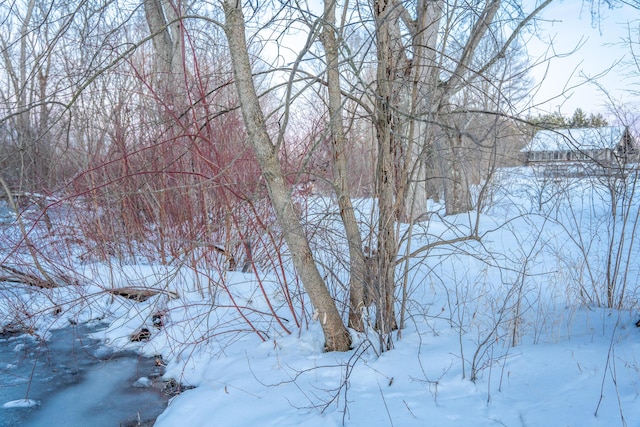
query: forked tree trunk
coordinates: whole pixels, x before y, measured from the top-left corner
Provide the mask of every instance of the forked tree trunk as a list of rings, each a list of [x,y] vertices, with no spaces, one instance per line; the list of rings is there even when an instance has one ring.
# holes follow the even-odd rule
[[[283,172],[279,161],[277,147],[272,143],[267,131],[266,123],[254,85],[245,34],[245,25],[241,2],[234,0],[225,0],[223,6],[225,17],[225,32],[228,40],[231,59],[242,113],[249,141],[252,145],[261,168],[275,213],[292,256],[293,262],[308,295],[317,312],[325,336],[325,351],[348,351],[351,344],[350,335],[343,323],[336,306],[317,267],[303,228],[294,207],[283,176]]]
[[[143,0],[145,15],[152,37],[154,52],[155,89],[162,97],[166,97],[165,102],[177,103],[170,98],[182,96],[176,89],[176,84],[180,84],[184,75],[182,55],[183,43],[181,28],[182,23],[179,19],[178,5],[169,0]]]

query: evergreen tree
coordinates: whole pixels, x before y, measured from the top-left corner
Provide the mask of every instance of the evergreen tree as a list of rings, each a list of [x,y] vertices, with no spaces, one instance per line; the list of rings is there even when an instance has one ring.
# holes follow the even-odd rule
[[[608,122],[601,113],[595,115],[591,112],[588,116],[581,108],[577,108],[571,118],[566,117],[558,112],[540,115],[529,120],[535,131],[546,129],[584,128],[594,128],[608,126]]]

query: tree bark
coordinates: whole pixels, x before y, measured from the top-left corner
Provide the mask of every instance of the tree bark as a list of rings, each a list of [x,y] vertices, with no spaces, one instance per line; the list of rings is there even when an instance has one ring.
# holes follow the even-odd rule
[[[259,162],[278,221],[282,228],[283,235],[291,252],[294,265],[316,311],[324,333],[326,351],[348,351],[351,344],[350,335],[343,323],[335,304],[318,270],[305,233],[294,207],[285,182],[277,151],[268,134],[264,115],[261,109],[253,80],[246,42],[244,17],[240,2],[235,0],[225,0],[223,6],[225,17],[225,32],[228,40],[234,75],[244,121],[249,140]]]
[[[145,15],[150,31],[155,54],[154,63],[156,74],[156,85],[162,96],[168,96],[174,92],[175,85],[184,74],[182,60],[183,41],[181,31],[181,23],[177,6],[169,0],[143,0]]]
[[[430,172],[429,165],[429,159],[434,156],[435,121],[431,110],[433,100],[437,98],[440,66],[437,55],[438,33],[444,5],[444,0],[431,1],[427,0],[419,0],[417,4],[417,17],[413,26],[409,26],[411,35],[411,42],[413,54],[408,84],[411,88],[411,99],[408,117],[410,122],[408,140],[406,176],[407,190],[403,204],[404,211],[402,219],[406,221],[420,221],[428,218],[427,203],[427,198],[437,196],[431,188],[433,184],[427,179]]]
[[[333,181],[342,220],[345,230],[348,245],[350,265],[350,276],[349,287],[350,291],[349,326],[358,331],[364,331],[363,312],[365,308],[364,297],[364,286],[371,286],[371,282],[366,280],[366,270],[362,239],[351,200],[351,194],[348,182],[348,175],[346,153],[346,138],[342,118],[342,98],[340,86],[339,55],[338,42],[335,29],[335,0],[325,0],[324,7],[324,19],[321,39],[325,52],[327,67],[329,123],[331,134],[331,148],[333,160]]]
[[[452,215],[468,211],[472,209],[472,202],[469,185],[466,174],[464,158],[462,159],[464,148],[462,135],[453,135],[449,137],[447,163],[449,166],[447,170],[448,174],[446,178],[445,187],[445,211],[446,215]]]
[[[469,194],[456,141],[445,144],[437,144],[435,140],[439,132],[438,127],[447,125],[441,122],[453,95],[468,83],[466,77],[473,74],[471,64],[480,43],[488,31],[501,5],[501,0],[487,0],[479,12],[475,21],[447,80],[440,81],[444,65],[440,63],[442,55],[438,53],[438,38],[444,6],[444,0],[419,0],[416,4],[415,20],[402,3],[397,0],[378,1],[376,14],[385,9],[385,16],[379,15],[375,26],[383,28],[387,35],[377,32],[378,50],[384,45],[390,52],[387,77],[395,84],[390,84],[390,109],[396,111],[396,119],[391,125],[391,131],[397,140],[404,136],[405,141],[397,141],[396,150],[404,158],[395,160],[397,170],[396,195],[400,208],[398,212],[399,219],[416,221],[426,218],[426,197],[434,194],[429,188],[427,173],[434,170],[434,151],[439,147],[446,149],[445,201],[451,214],[469,210],[470,203],[466,203]],[[400,26],[401,22],[407,30],[412,42],[408,46],[404,46]],[[388,40],[380,40],[384,36]]]
[[[376,26],[377,57],[378,61],[376,76],[376,116],[375,120],[378,146],[378,161],[376,173],[376,179],[379,215],[378,224],[377,249],[379,278],[376,301],[377,305],[377,316],[376,325],[379,331],[381,352],[392,348],[391,333],[396,326],[394,305],[395,283],[395,267],[398,250],[396,230],[397,210],[396,200],[403,200],[397,194],[397,158],[403,142],[400,138],[398,108],[400,92],[402,81],[398,79],[402,65],[406,60],[399,36],[400,9],[395,6],[393,0],[377,0],[374,5],[374,14]]]

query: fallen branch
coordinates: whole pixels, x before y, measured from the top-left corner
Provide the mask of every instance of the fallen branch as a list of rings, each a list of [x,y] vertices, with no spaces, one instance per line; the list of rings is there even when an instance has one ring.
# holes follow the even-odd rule
[[[451,245],[462,242],[473,241],[480,242],[481,238],[476,235],[469,235],[467,236],[463,236],[451,239],[443,240],[438,241],[424,245],[414,251],[408,255],[399,258],[396,262],[396,264],[399,264],[417,256],[422,253],[443,245]]]
[[[30,273],[27,273],[10,266],[0,264],[0,269],[6,272],[10,273],[10,275],[0,276],[0,282],[22,283],[27,285],[32,286],[49,289],[59,286],[51,280],[44,279]]]

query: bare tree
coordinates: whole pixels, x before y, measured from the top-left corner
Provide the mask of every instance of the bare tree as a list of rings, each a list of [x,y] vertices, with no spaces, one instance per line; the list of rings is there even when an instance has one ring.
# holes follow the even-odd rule
[[[500,71],[520,32],[551,0],[543,2],[531,12],[510,23],[511,32],[502,36],[495,19],[513,13],[512,5],[495,0],[461,5],[437,1],[400,2],[392,0],[380,0],[372,3],[374,49],[376,56],[371,106],[367,106],[375,131],[377,159],[375,196],[379,213],[375,239],[377,321],[376,326],[380,333],[382,350],[391,347],[390,332],[396,328],[395,309],[395,277],[399,247],[397,221],[401,219],[420,220],[427,218],[426,198],[434,193],[432,185],[438,177],[434,164],[442,163],[445,200],[448,214],[465,211],[472,207],[469,178],[465,174],[466,155],[473,152],[473,145],[495,140],[496,124],[484,126],[474,134],[464,122],[465,106],[457,110],[457,97],[468,88],[481,92],[485,81],[498,88],[506,73]],[[351,325],[358,328],[356,309],[363,305],[362,288],[369,285],[363,266],[362,240],[351,212],[343,155],[347,139],[341,117],[342,96],[366,104],[356,96],[356,84],[340,84],[341,63],[352,70],[355,59],[342,35],[348,14],[344,8],[340,24],[335,22],[336,3],[326,2],[321,20],[321,40],[326,61],[329,125],[331,133],[334,186],[347,236],[350,257]],[[254,89],[241,95],[247,132],[266,171],[266,159],[273,158],[270,168],[276,167],[278,146],[270,141],[263,114]],[[236,19],[231,25],[232,9],[241,13],[241,6],[226,2],[225,6],[226,30],[232,54],[237,86],[250,83],[251,70],[248,64],[240,80],[238,73],[240,63],[237,50],[248,51],[245,40],[231,42],[242,30],[235,30],[245,19]],[[284,186],[275,191],[275,180],[270,183],[271,199],[280,198],[280,215],[288,214]],[[292,216],[284,222],[290,228],[299,228]],[[505,95],[497,89],[497,102],[485,106],[495,107]],[[264,176],[268,183],[274,170]],[[367,28],[364,22],[349,22]],[[455,22],[464,22],[464,27],[456,26]],[[315,36],[312,27],[309,40]],[[369,88],[359,88],[364,94]]]
[[[61,136],[56,131],[55,101],[59,96],[61,76],[57,75],[59,63],[54,60],[54,55],[58,49],[59,40],[67,31],[73,15],[73,5],[69,5],[70,13],[65,5],[51,9],[45,4],[31,0],[23,4],[15,4],[15,8],[6,8],[5,26],[11,30],[0,35],[0,50],[2,57],[0,68],[6,83],[5,87],[0,90],[0,98],[4,112],[2,122],[6,121],[9,130],[5,136],[7,145],[11,144],[15,148],[7,154],[5,171],[11,175],[6,177],[15,192],[41,190],[55,183],[56,169],[52,160],[56,151],[55,140]],[[52,17],[59,18],[55,22]]]
[[[303,175],[326,174],[338,203],[348,254],[349,326],[359,331],[367,329],[362,317],[368,295],[374,295],[381,351],[392,348],[391,332],[404,322],[396,319],[398,265],[427,248],[409,249],[401,259],[400,248],[410,240],[413,223],[428,220],[427,198],[444,199],[448,215],[480,207],[472,195],[472,185],[481,186],[496,165],[498,146],[512,128],[507,107],[516,95],[507,87],[523,70],[512,70],[520,34],[552,0],[537,1],[530,11],[519,1],[477,0],[464,2],[379,0],[355,4],[326,0],[320,12],[298,4],[246,4],[233,0],[220,1],[225,23],[216,21],[220,11],[215,4],[166,0],[143,0],[134,12],[120,12],[117,0],[90,9],[91,1],[66,2],[64,18],[54,22],[45,15],[51,3],[25,0],[10,23],[18,36],[0,35],[3,69],[2,104],[11,106],[0,123],[19,147],[35,147],[29,155],[35,170],[48,172],[42,163],[54,127],[53,106],[60,101],[75,122],[68,123],[65,142],[80,153],[74,157],[76,178],[68,187],[92,202],[103,239],[143,240],[153,234],[163,263],[169,263],[217,231],[239,229],[238,210],[216,204],[218,200],[242,200],[247,210],[255,209],[264,184],[291,255],[323,327],[327,350],[347,350],[351,341],[338,307],[339,303],[316,266],[317,259],[292,194],[293,183]],[[375,183],[372,193],[377,213],[367,252],[352,202],[354,176],[347,153],[360,149],[357,145],[367,146],[375,165],[363,181]],[[307,150],[297,152],[300,165],[292,166],[289,143],[296,101],[305,96],[319,107],[318,117],[326,133]],[[307,41],[292,63],[270,58],[265,46],[275,46],[281,55],[300,21],[308,24]],[[304,169],[315,148],[322,145],[330,166],[321,171]],[[232,246],[245,247],[247,258],[252,259],[250,237],[233,242],[228,238],[216,250],[229,258]],[[57,91],[51,71],[58,67],[64,75],[66,91]],[[66,35],[71,23],[76,23],[74,45]],[[205,34],[223,29],[227,42]],[[400,235],[400,221],[409,222],[408,234]],[[247,43],[247,34],[255,34],[262,43]],[[61,56],[54,55],[54,46],[61,46]],[[280,103],[271,112],[269,102]]]
[[[223,6],[225,17],[224,29],[227,36],[241,108],[248,137],[255,150],[271,199],[285,239],[291,252],[294,265],[317,312],[325,337],[325,350],[330,351],[345,351],[350,348],[351,340],[333,300],[318,270],[306,236],[286,185],[278,155],[278,146],[273,143],[268,132],[264,115],[255,89],[245,34],[245,20],[241,3],[233,0],[225,0]]]
[[[342,110],[343,106],[340,81],[340,63],[338,34],[336,30],[335,14],[336,4],[335,0],[325,0],[322,34],[321,39],[325,52],[327,68],[328,103],[334,177],[334,186],[340,210],[340,214],[344,225],[349,249],[350,271],[349,287],[350,297],[349,326],[359,331],[363,331],[364,286],[371,286],[365,280],[366,270],[362,239],[355,215],[351,199],[351,193],[348,182],[347,155],[347,142],[344,127],[342,121]]]
[[[456,108],[456,99],[466,88],[481,88],[481,81],[493,82],[497,88],[505,73],[495,72],[504,57],[511,53],[511,48],[521,31],[551,0],[543,2],[532,11],[511,22],[511,33],[503,37],[495,21],[499,17],[510,12],[512,5],[495,0],[460,4],[441,1],[421,1],[406,3],[390,0],[381,0],[373,3],[377,60],[377,71],[375,84],[376,116],[374,120],[377,132],[378,152],[377,191],[380,213],[378,228],[378,247],[380,287],[384,304],[377,309],[383,314],[382,330],[394,328],[393,301],[395,288],[394,275],[398,250],[398,239],[394,226],[396,219],[415,221],[428,218],[426,198],[430,196],[439,199],[439,191],[433,184],[442,173],[447,215],[471,210],[470,182],[465,173],[467,141],[475,139],[466,126],[461,126],[460,120],[469,108],[468,104]],[[494,139],[489,132],[479,132],[476,143]],[[463,31],[457,23],[464,23]],[[505,96],[498,91],[497,97]],[[500,98],[494,104],[500,104]]]

